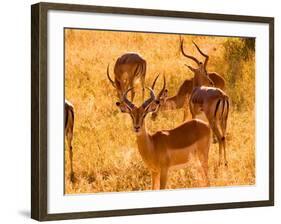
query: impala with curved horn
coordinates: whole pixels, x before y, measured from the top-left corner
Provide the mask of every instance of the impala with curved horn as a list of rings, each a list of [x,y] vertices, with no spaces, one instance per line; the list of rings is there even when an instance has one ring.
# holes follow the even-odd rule
[[[218,141],[219,145],[219,165],[223,164],[222,163],[222,150],[224,154],[224,163],[226,167],[228,163],[226,156],[226,147],[225,138],[226,134],[227,122],[229,111],[229,99],[227,95],[221,90],[217,88],[201,86],[202,87],[197,87],[193,89],[189,102],[190,111],[192,115],[192,118],[194,118],[203,111],[210,125],[212,130]]]
[[[190,59],[196,63],[198,67],[199,68],[194,68],[188,65],[185,65],[194,73],[194,77],[193,81],[194,83],[194,87],[205,85],[203,86],[213,86],[219,88],[223,90],[225,89],[225,82],[224,78],[217,73],[215,72],[207,72],[207,65],[209,60],[209,56],[201,51],[201,50],[195,42],[193,42],[193,43],[200,54],[205,57],[204,63],[201,62],[196,58],[192,56],[185,53],[183,43],[183,39],[180,40],[180,45],[181,53],[186,57]]]
[[[222,89],[225,85],[224,79],[217,75],[216,84],[211,80],[207,72],[206,67],[209,59],[208,55],[203,53],[200,49],[195,42],[193,42],[200,54],[205,57],[204,63],[200,62],[194,57],[186,54],[183,49],[183,40],[181,40],[181,50],[184,56],[189,58],[196,62],[199,68],[195,69],[190,66],[186,65],[190,70],[194,72],[193,90],[190,97],[189,104],[190,109],[193,119],[202,112],[204,113],[218,142],[219,144],[219,165],[223,164],[222,159],[222,150],[224,154],[224,163],[226,167],[228,163],[226,156],[226,146],[225,139],[229,109],[229,99]],[[209,87],[211,86],[220,87],[220,88]]]
[[[168,96],[168,90],[166,89],[158,94],[157,97],[158,102],[159,100],[159,106],[156,111],[153,112],[151,117],[153,121],[154,120],[155,120],[159,112],[159,111],[163,111],[179,109],[183,108],[184,110],[184,114],[183,121],[187,120],[188,114],[188,105],[190,95],[192,91],[193,85],[193,80],[191,79],[186,79],[181,85],[178,90],[176,95],[169,97]],[[159,74],[155,79],[152,85],[152,89],[154,90],[154,88],[157,78],[158,80]]]
[[[184,56],[194,61],[201,68],[195,69],[190,66],[186,65],[189,69],[195,73],[201,73],[198,71],[205,71],[201,74],[207,75],[207,78],[203,77],[197,75],[196,79],[192,78],[191,79],[187,79],[182,83],[174,96],[168,97],[168,92],[167,90],[161,95],[156,98],[161,102],[158,108],[152,115],[152,119],[155,120],[157,116],[159,111],[174,110],[184,108],[184,113],[183,120],[187,120],[189,112],[189,99],[194,86],[201,85],[197,83],[203,83],[209,86],[214,86],[223,90],[224,90],[225,86],[225,80],[221,76],[214,72],[205,72],[206,70],[207,63],[209,59],[208,55],[204,54],[194,42],[197,49],[205,58],[204,64],[194,57],[189,55],[184,52],[183,45],[183,40],[181,40],[181,51]],[[198,79],[202,79],[202,81],[198,81]]]
[[[64,117],[65,121],[64,122],[65,136],[66,140],[69,150],[70,171],[70,179],[72,183],[74,181],[73,162],[73,149],[72,144],[73,138],[74,120],[74,108],[72,104],[69,101],[65,100],[64,113]]]
[[[135,82],[139,79],[141,82],[143,98],[144,98],[145,74],[146,76],[146,62],[139,54],[135,53],[126,53],[119,57],[116,61],[114,68],[114,82],[111,78],[109,72],[109,65],[108,63],[107,72],[107,76],[113,87],[116,89],[118,98],[121,99],[125,91],[129,89],[130,88],[134,87]],[[131,92],[131,100],[133,101],[135,94],[134,88]]]
[[[158,99],[160,103],[158,109],[154,112],[152,114],[152,120],[154,120],[157,118],[159,111],[163,111],[181,109],[182,107],[184,112],[183,121],[184,121],[188,118],[189,110],[189,101],[193,88],[193,78],[189,79],[187,79],[182,83],[177,91],[177,93],[173,96],[168,97],[168,91],[169,90],[165,89],[164,93],[158,94],[157,99]],[[155,84],[155,80],[151,88],[153,89]],[[155,77],[158,78],[158,77],[159,76]]]
[[[121,102],[117,102],[116,104],[123,113],[127,113],[132,117],[133,129],[136,134],[138,149],[142,159],[150,170],[152,179],[152,189],[165,189],[169,170],[176,168],[183,167],[189,163],[192,159],[197,158],[200,164],[201,173],[204,177],[206,185],[209,185],[208,172],[208,156],[210,144],[210,128],[205,122],[198,120],[194,120],[188,121],[173,129],[167,130],[160,130],[153,134],[148,133],[145,124],[145,118],[147,114],[156,110],[159,105],[159,102],[151,88],[146,87],[150,92],[150,98],[143,103],[140,107],[135,106],[134,104],[127,99],[127,93],[133,89],[126,91]],[[162,91],[166,88],[164,84]]]

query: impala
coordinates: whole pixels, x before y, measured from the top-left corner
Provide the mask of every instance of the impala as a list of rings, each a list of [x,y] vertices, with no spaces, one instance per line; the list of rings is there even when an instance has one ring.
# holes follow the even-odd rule
[[[186,57],[192,60],[196,63],[198,67],[194,68],[188,65],[186,65],[194,74],[195,76],[193,80],[193,85],[194,87],[203,85],[208,86],[214,86],[223,90],[225,89],[225,79],[215,72],[207,72],[207,65],[209,60],[209,56],[201,51],[200,49],[194,41],[193,43],[201,55],[205,57],[205,58],[204,62],[201,62],[196,58],[192,56],[187,54],[184,52],[183,39],[180,40],[180,45],[181,53]],[[200,75],[198,77],[197,73],[198,74]]]
[[[114,68],[114,82],[111,78],[109,74],[109,65],[108,63],[107,72],[107,76],[109,80],[117,92],[117,96],[120,100],[126,90],[133,87],[136,81],[139,80],[141,81],[142,91],[142,96],[144,99],[145,74],[146,76],[146,62],[139,54],[135,53],[126,53],[119,57],[116,62]],[[134,88],[131,92],[131,100],[133,101],[135,94]]]
[[[229,109],[229,99],[222,89],[225,86],[223,78],[219,78],[219,76],[213,81],[210,79],[209,74],[206,69],[207,64],[209,59],[208,55],[204,54],[200,49],[194,41],[193,43],[197,49],[205,58],[204,64],[196,58],[185,53],[183,49],[183,40],[181,40],[181,50],[184,56],[189,58],[196,62],[198,66],[196,69],[192,67],[187,65],[188,68],[194,73],[193,84],[193,90],[190,97],[189,104],[190,109],[193,119],[202,112],[204,113],[218,142],[219,144],[219,160],[218,164],[221,165],[222,163],[222,150],[224,154],[224,163],[226,167],[228,163],[226,156],[226,146],[225,139]],[[209,87],[211,86],[216,86],[221,88]]]
[[[226,167],[228,164],[226,156],[226,147],[225,138],[226,134],[227,122],[229,111],[229,99],[227,95],[221,90],[217,88],[201,86],[202,87],[195,87],[192,92],[189,102],[190,111],[193,119],[194,118],[203,111],[210,125],[212,130],[218,141],[219,145],[219,165],[223,164],[222,159],[222,150],[224,154],[224,163]]]
[[[188,114],[188,105],[190,95],[192,91],[193,85],[193,80],[191,79],[186,79],[181,85],[178,90],[176,95],[169,97],[168,96],[168,90],[166,89],[158,94],[157,97],[158,102],[159,100],[159,105],[157,109],[152,114],[152,119],[155,120],[157,116],[159,111],[162,111],[179,109],[183,108],[184,110],[184,116],[183,118],[184,122],[187,118]],[[153,89],[154,89],[155,83],[158,78],[158,76],[157,76],[153,83],[152,88]],[[164,83],[165,81],[165,76],[164,78]]]
[[[187,79],[182,83],[174,96],[168,97],[168,92],[167,88],[164,92],[165,93],[158,94],[157,98],[160,102],[158,109],[154,112],[152,114],[152,119],[155,120],[159,112],[159,111],[163,111],[179,109],[183,108],[184,109],[184,113],[183,120],[184,121],[188,118],[189,110],[189,99],[192,92],[193,86],[193,78],[190,79]],[[216,87],[217,82],[213,80],[213,76],[211,75],[208,77],[214,82],[215,86]],[[155,80],[151,88],[153,89],[155,84]],[[158,77],[157,75],[156,80]]]
[[[150,134],[146,129],[145,122],[145,118],[148,113],[153,112],[157,109],[159,102],[156,98],[152,88],[145,87],[150,90],[150,98],[144,102],[140,107],[135,106],[134,104],[127,99],[127,93],[132,90],[130,89],[125,93],[121,102],[117,102],[116,104],[123,113],[127,113],[131,116],[133,124],[133,129],[136,134],[138,149],[143,161],[144,161],[151,173],[152,181],[152,189],[165,189],[169,170],[186,166],[192,159],[197,158],[200,164],[201,173],[204,177],[206,185],[209,186],[208,171],[208,157],[210,142],[210,127],[204,122],[196,119],[188,121],[173,129],[157,131],[156,133]]]
[[[64,123],[66,125],[64,125],[66,141],[69,149],[69,153],[70,169],[70,179],[72,183],[74,181],[73,162],[73,150],[72,145],[73,137],[74,119],[74,108],[72,104],[69,101],[65,100],[64,115],[65,120]]]

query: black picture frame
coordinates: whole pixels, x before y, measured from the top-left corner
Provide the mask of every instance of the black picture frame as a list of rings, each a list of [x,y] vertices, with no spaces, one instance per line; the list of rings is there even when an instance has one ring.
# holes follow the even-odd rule
[[[96,6],[49,3],[39,3],[31,6],[31,57],[32,61],[31,66],[31,159],[31,217],[39,221],[101,217],[148,214],[210,210],[249,207],[274,206],[274,18],[268,17],[229,15],[191,12],[175,11],[167,11],[146,9],[126,8]],[[269,75],[270,73],[269,82],[269,142],[269,200],[257,201],[195,205],[177,206],[153,208],[134,208],[123,210],[94,211],[70,213],[48,214],[47,207],[47,156],[48,152],[47,147],[47,110],[48,106],[47,99],[47,12],[50,10],[57,10],[87,12],[89,13],[93,12],[117,14],[122,14],[152,16],[157,16],[171,18],[190,18],[210,20],[236,21],[245,22],[264,23],[269,24]]]

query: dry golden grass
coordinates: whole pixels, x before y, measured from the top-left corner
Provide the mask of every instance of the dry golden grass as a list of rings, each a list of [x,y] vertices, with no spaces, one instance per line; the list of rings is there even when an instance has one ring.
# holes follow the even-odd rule
[[[179,35],[174,35],[78,30],[65,30],[65,84],[66,98],[75,106],[75,122],[73,148],[74,152],[73,163],[76,180],[72,185],[69,178],[69,164],[67,147],[65,151],[66,157],[65,182],[65,190],[66,194],[79,193],[108,192],[148,190],[151,186],[150,173],[141,159],[136,143],[135,134],[132,130],[132,124],[130,116],[120,113],[115,105],[116,99],[116,92],[107,79],[106,74],[106,67],[110,62],[112,75],[113,66],[117,57],[126,52],[131,51],[140,53],[148,62],[146,84],[150,85],[156,74],[165,74],[168,82],[169,95],[173,95],[181,83],[192,75],[183,64],[190,62],[179,53]],[[238,60],[238,57],[231,57],[235,53],[229,44],[234,44],[239,51],[242,40],[238,38],[191,36],[184,36],[186,50],[192,54],[200,57],[192,45],[192,39],[210,56],[209,71],[216,71],[227,79],[227,91],[231,100],[231,109],[228,122],[227,143],[227,151],[229,166],[226,170],[220,169],[217,178],[214,173],[215,165],[218,159],[218,144],[212,144],[209,157],[209,174],[211,186],[249,185],[255,183],[255,137],[254,84],[255,68],[254,53],[244,60]],[[201,179],[196,173],[196,165],[189,168],[169,172],[168,189],[199,187]],[[148,130],[152,132],[165,128],[172,128],[181,123],[183,116],[183,110],[160,112],[158,119],[154,123],[148,115],[146,121]],[[141,103],[141,94],[136,94],[136,103]],[[157,85],[156,92],[162,87],[162,80]]]

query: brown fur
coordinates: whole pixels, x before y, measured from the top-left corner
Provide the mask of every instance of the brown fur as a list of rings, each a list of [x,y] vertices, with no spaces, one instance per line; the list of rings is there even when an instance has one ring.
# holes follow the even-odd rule
[[[173,129],[159,131],[153,134],[147,132],[145,124],[145,118],[148,113],[153,112],[158,108],[159,101],[155,100],[155,94],[152,94],[152,99],[154,98],[148,105],[144,103],[139,107],[137,107],[130,102],[126,103],[128,101],[124,96],[124,101],[116,103],[119,108],[120,108],[121,112],[130,114],[133,124],[134,131],[136,131],[138,148],[141,156],[143,160],[150,170],[152,177],[152,189],[164,189],[166,186],[167,178],[169,169],[187,164],[193,157],[198,158],[200,162],[202,170],[206,179],[206,184],[209,185],[208,174],[208,156],[210,144],[210,128],[205,122],[198,120],[194,120],[188,121]]]
[[[225,80],[222,76],[215,72],[208,72],[208,76],[212,81],[214,83],[214,87],[218,88],[224,91],[225,89]]]
[[[207,70],[207,65],[209,60],[209,56],[201,51],[201,50],[195,42],[193,42],[199,53],[205,58],[204,62],[201,62],[196,58],[185,53],[183,46],[183,40],[181,40],[181,51],[184,56],[192,60],[197,64],[197,68],[194,68],[188,65],[186,66],[194,73],[193,84],[193,90],[189,101],[189,105],[192,116],[194,119],[202,110],[207,118],[214,134],[215,134],[219,143],[219,164],[223,163],[222,162],[222,148],[224,152],[224,161],[226,166],[227,164],[225,145],[225,137],[227,122],[229,107],[229,102],[228,98],[224,92],[222,91],[225,87],[225,80],[218,74],[214,72],[208,73]],[[218,119],[217,114],[218,111],[221,111],[221,115]],[[220,88],[209,88],[218,85],[216,86]],[[227,106],[227,108],[224,107]]]
[[[193,87],[193,77],[192,79],[188,79],[183,82],[179,88],[176,95],[169,97],[166,95],[158,96],[160,103],[158,110],[153,113],[152,114],[152,119],[155,120],[157,116],[159,111],[163,111],[179,109],[183,108],[184,110],[184,114],[183,121],[184,121],[188,118],[189,110],[189,100]],[[224,90],[225,86],[225,82],[223,78],[216,73],[212,72],[213,73],[208,73],[209,77],[213,82],[215,87],[220,88],[218,89]]]
[[[121,99],[121,98],[126,90],[133,87],[137,79],[140,79],[141,81],[143,97],[144,99],[145,74],[146,76],[146,62],[139,54],[135,53],[126,53],[119,57],[116,61],[114,68],[114,81],[110,79],[109,70],[109,65],[108,67],[107,74],[108,78],[112,84],[116,89],[118,98]],[[131,92],[131,100],[133,101],[135,95],[135,91],[133,89]]]
[[[207,87],[203,86],[201,87],[197,87],[193,89],[189,103],[191,113],[193,118],[202,112],[204,112],[213,132],[217,139],[219,143],[219,164],[223,163],[222,162],[222,149],[224,153],[224,161],[226,166],[227,164],[226,152],[225,145],[225,139],[229,109],[229,100],[227,95],[221,90],[217,88],[211,87]]]

